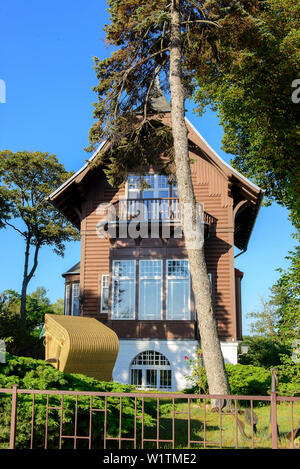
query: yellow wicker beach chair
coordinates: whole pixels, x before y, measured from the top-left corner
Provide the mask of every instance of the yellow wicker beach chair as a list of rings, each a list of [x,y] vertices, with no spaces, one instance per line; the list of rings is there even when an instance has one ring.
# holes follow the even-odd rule
[[[114,331],[110,329],[97,320],[92,318],[77,317],[71,316],[63,316],[52,314],[45,314],[45,359],[60,371],[67,373],[79,373],[103,381],[111,381],[113,368],[118,354],[119,346],[118,338]]]

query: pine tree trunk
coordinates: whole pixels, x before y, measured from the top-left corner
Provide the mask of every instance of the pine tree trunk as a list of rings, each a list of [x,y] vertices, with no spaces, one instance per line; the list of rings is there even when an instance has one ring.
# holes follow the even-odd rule
[[[181,37],[179,5],[181,0],[172,0],[171,13],[171,32],[170,65],[171,110],[172,130],[174,142],[175,163],[183,230],[190,267],[193,289],[196,305],[201,344],[210,394],[230,394],[229,386],[218,336],[216,319],[214,314],[210,286],[210,281],[208,276],[204,254],[204,243],[190,247],[188,241],[195,236],[194,228],[191,223],[185,223],[184,218],[186,214],[185,207],[191,207],[194,221],[196,216],[196,204],[192,182],[190,166],[187,130],[185,119],[185,105],[184,89],[181,76]]]

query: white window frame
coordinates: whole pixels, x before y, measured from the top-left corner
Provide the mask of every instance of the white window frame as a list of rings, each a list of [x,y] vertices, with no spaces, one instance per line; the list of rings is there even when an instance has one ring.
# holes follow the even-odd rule
[[[140,188],[142,187],[130,189],[128,179],[126,185],[126,193],[127,199],[134,198],[140,199],[143,191],[147,192],[148,191],[153,191],[154,193],[153,198],[159,198],[159,191],[168,190],[169,194],[168,197],[171,197],[171,192],[173,193],[174,189],[177,193],[178,189],[176,184],[171,183],[167,183],[167,185],[161,187],[160,181],[162,177],[169,177],[166,175],[162,175],[158,173],[145,173],[144,175],[140,175],[135,173],[129,173],[127,177],[135,177],[139,178],[140,186],[143,178],[147,178],[147,176],[154,176],[154,187],[150,188]],[[136,197],[129,197],[133,193],[137,193]]]
[[[108,299],[109,301],[109,274],[102,274],[101,279],[101,293],[100,310],[100,314],[108,314],[108,306],[107,304],[107,309],[104,309],[103,301],[104,295],[104,288],[108,289],[107,290]],[[105,282],[107,282],[107,285],[104,285]]]
[[[114,260],[112,264],[112,297],[111,318],[114,320],[135,320],[136,318],[136,261],[131,259],[121,259],[117,260]],[[115,288],[115,281],[116,279],[123,280],[133,280],[133,288],[134,308],[133,317],[122,318],[117,316],[114,308]],[[132,262],[134,266],[134,270],[133,277],[125,276],[120,277],[120,276],[114,276],[115,266],[117,262]]]
[[[138,174],[130,173],[129,175],[128,173],[128,178],[126,182],[126,198],[129,199],[139,199],[140,197],[141,190],[140,185],[140,175]],[[134,177],[139,178],[139,182],[138,187],[137,187],[130,189],[129,184],[129,179],[130,177]]]
[[[71,284],[69,283],[68,282],[65,286],[65,295],[64,310],[64,314],[66,315],[70,315],[70,302]]]
[[[163,316],[163,262],[162,260],[152,259],[144,259],[139,261],[139,267],[138,290],[139,294],[138,311],[138,319],[143,320],[162,320]],[[155,317],[151,318],[147,317],[142,317],[141,312],[141,281],[143,280],[160,280],[161,284],[160,293],[160,300],[161,308],[159,313],[159,317]],[[141,265],[146,262],[152,262],[159,263],[160,265],[161,274],[160,276],[156,275],[150,276],[142,276],[141,273]]]
[[[138,389],[156,389],[160,390],[169,391],[173,389],[173,385],[174,381],[173,372],[171,365],[167,357],[162,353],[157,351],[151,350],[147,350],[142,352],[135,356],[130,365],[129,372],[130,379],[130,383],[132,383],[132,379],[131,370],[142,370],[142,382],[141,386],[135,385]],[[146,358],[149,353],[155,356],[155,353],[159,355],[160,360],[158,364],[152,363],[144,364],[134,363],[137,358],[145,356]],[[156,371],[157,373],[157,387],[151,386],[146,386],[146,376],[147,370]],[[171,385],[168,387],[161,387],[160,372],[163,371],[169,371],[171,375]],[[167,363],[159,363],[162,361]]]
[[[166,259],[166,319],[169,320],[191,320],[191,279],[189,265],[189,261],[186,259]],[[180,280],[184,280],[188,277],[176,276],[169,276],[168,273],[168,266],[169,262],[174,262],[176,261],[183,261],[188,263],[189,274],[188,279],[188,289],[189,293],[188,304],[188,317],[183,318],[179,318],[169,317],[168,314],[168,309],[169,297],[168,293],[169,289],[169,283],[171,279]]]
[[[126,194],[127,200],[133,200],[128,207],[127,204],[123,205],[125,211],[124,214],[137,216],[143,221],[154,220],[169,219],[170,215],[174,218],[174,213],[179,214],[178,191],[177,185],[168,182],[168,176],[157,173],[146,173],[142,175],[130,173],[126,183]],[[152,177],[153,187],[146,188],[140,187],[143,185],[143,181],[147,181],[147,177]],[[130,189],[129,178],[134,178],[135,176],[137,180],[134,187]],[[174,196],[174,191],[176,191],[176,201],[171,202],[169,199],[172,193],[172,199]],[[161,195],[162,191],[167,191],[167,194]],[[152,193],[152,197],[147,197],[150,193]],[[167,203],[160,202],[167,199]]]
[[[80,315],[79,314],[79,310],[80,306],[79,302],[80,292],[80,283],[78,282],[73,282],[72,285],[72,293],[71,310],[71,315],[74,316],[74,300],[76,299],[78,302],[78,313],[76,316]],[[78,294],[74,295],[74,292],[76,286],[77,293]]]

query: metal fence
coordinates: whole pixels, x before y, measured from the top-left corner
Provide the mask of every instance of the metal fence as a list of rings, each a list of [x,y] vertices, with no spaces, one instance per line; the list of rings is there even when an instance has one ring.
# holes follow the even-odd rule
[[[0,428],[0,437],[2,447],[17,448],[73,448],[131,449],[212,448],[258,448],[267,447],[275,449],[282,447],[287,448],[297,448],[300,435],[300,397],[289,397],[277,396],[274,383],[270,396],[204,395],[170,393],[98,392],[35,390],[19,389],[16,385],[9,389],[0,389],[0,409],[9,408],[9,413],[0,420],[7,422],[7,429]],[[214,398],[217,403],[213,413],[208,404]],[[263,412],[266,418],[258,417],[259,412]],[[5,434],[8,441],[5,447]],[[10,399],[12,405],[7,406]]]

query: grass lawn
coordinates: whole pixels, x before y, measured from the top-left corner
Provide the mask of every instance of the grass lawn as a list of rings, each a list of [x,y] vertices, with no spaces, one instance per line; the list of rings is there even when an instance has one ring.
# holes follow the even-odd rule
[[[222,443],[222,448],[232,448],[247,449],[252,447],[252,441],[251,422],[247,421],[245,414],[242,407],[238,416],[239,420],[244,424],[244,437],[238,428],[236,437],[236,424],[234,415],[222,415],[221,420],[221,425],[222,431],[220,431],[220,416],[218,412],[214,413],[210,411],[209,406],[206,406],[205,413],[205,427],[204,424],[204,406],[202,401],[199,405],[195,400],[190,407],[190,441],[204,441],[204,433],[207,441],[213,444],[206,444],[207,449],[220,448],[220,440]],[[254,408],[255,419],[257,419],[256,430],[253,437],[253,444],[254,448],[272,448],[272,440],[269,434],[270,406],[265,404],[264,406]],[[180,449],[188,448],[188,407],[187,403],[183,403],[176,406],[175,436],[175,448]],[[291,430],[291,407],[290,403],[281,403],[277,408],[277,416],[279,432],[278,446],[281,448],[292,448],[291,441],[287,439],[287,435]],[[159,423],[159,439],[164,440],[171,440],[173,423],[172,420],[173,410],[162,416]],[[294,429],[297,428],[300,417],[300,402],[293,403],[293,413]],[[145,439],[157,439],[157,426],[153,428],[145,428]],[[145,442],[144,447],[153,449],[157,447],[156,443],[150,442]],[[172,448],[172,444],[168,443],[160,443],[160,449],[168,449]],[[195,444],[191,443],[191,448],[204,448],[204,444]],[[298,436],[294,443],[295,447],[300,448],[300,439]]]

